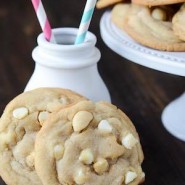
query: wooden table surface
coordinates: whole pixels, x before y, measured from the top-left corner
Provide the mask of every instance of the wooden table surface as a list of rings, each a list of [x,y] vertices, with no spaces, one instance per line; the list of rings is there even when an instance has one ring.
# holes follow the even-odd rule
[[[165,106],[171,101],[183,93],[185,89],[185,78],[165,73],[160,72],[137,65],[119,56],[109,49],[103,42],[100,36],[99,27],[99,22],[102,15],[105,10],[97,11],[96,9],[91,25],[90,30],[97,35],[98,41],[97,46],[101,51],[102,57],[98,67],[101,75],[107,85],[112,97],[112,102],[124,111],[131,119],[134,123],[140,136],[145,156],[145,160],[143,164],[143,168],[146,173],[146,185],[185,185],[185,143],[175,138],[165,130],[161,122],[161,113]],[[7,0],[5,1],[0,1],[0,113],[2,114],[4,107],[10,100],[23,91],[34,69],[34,63],[31,57],[32,50],[36,45],[36,37],[41,31],[30,1],[21,0],[17,1]],[[65,1],[54,0],[56,1],[43,0],[44,4],[53,27],[78,27],[85,2],[75,0]],[[4,185],[4,181],[0,180],[0,185]]]

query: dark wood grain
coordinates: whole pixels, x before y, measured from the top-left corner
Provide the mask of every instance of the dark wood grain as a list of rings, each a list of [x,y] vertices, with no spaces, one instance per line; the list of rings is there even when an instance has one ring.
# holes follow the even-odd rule
[[[95,12],[91,25],[90,30],[96,34],[98,38],[97,45],[101,51],[102,55],[101,61],[99,64],[99,70],[111,93],[113,103],[123,110],[133,121],[139,133],[145,156],[143,168],[146,173],[146,182],[143,184],[152,185],[185,185],[185,143],[175,138],[165,130],[161,122],[161,114],[163,109],[169,102],[183,93],[185,86],[185,78],[156,71],[134,64],[119,56],[109,49],[103,42],[100,36],[99,27],[99,21],[104,10]],[[17,1],[7,0],[5,1],[0,1],[0,113],[2,113],[7,103],[15,96],[22,92],[34,69],[34,63],[31,57],[32,50],[36,45],[36,38],[40,31],[40,27],[38,23],[30,1],[21,0]],[[76,0],[64,1],[57,0],[53,1],[45,0],[44,3],[53,27],[78,27],[85,2]],[[0,185],[5,185],[1,179]]]

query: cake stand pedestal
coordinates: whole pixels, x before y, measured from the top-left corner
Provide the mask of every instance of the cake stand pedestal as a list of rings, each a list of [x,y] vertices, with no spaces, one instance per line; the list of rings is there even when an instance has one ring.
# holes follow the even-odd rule
[[[106,11],[103,15],[100,22],[100,29],[102,38],[108,47],[121,56],[133,62],[159,71],[166,72],[172,74],[181,76],[185,76],[185,52],[167,52],[159,51],[145,47],[141,45],[136,42],[125,33],[121,30],[116,27],[111,21],[111,15],[110,11]],[[165,128],[173,135],[181,140],[185,141],[185,92],[180,97],[173,101],[163,110],[162,117],[162,121]]]

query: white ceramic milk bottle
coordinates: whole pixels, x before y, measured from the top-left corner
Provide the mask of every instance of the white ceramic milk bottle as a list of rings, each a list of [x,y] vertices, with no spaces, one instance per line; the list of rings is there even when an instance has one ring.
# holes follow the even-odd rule
[[[43,34],[38,35],[38,45],[33,51],[32,56],[35,62],[35,68],[33,73],[24,91],[26,91],[41,87],[59,87],[63,88],[70,89],[94,101],[101,101],[99,100],[111,101],[109,93],[103,81],[98,72],[97,64],[100,59],[101,55],[99,50],[95,47],[96,41],[95,35],[90,32],[87,33],[85,42],[81,44],[75,45],[74,44],[78,29],[74,28],[61,28],[53,30],[56,40],[58,44],[50,43],[45,39]]]

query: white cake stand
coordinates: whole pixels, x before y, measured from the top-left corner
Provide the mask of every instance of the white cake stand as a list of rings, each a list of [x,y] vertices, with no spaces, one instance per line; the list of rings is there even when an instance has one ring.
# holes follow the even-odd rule
[[[125,33],[121,30],[116,27],[111,21],[111,14],[109,11],[104,13],[101,19],[100,24],[100,29],[102,38],[107,45],[109,47],[115,52],[125,58],[131,61],[144,66],[157,70],[181,76],[185,76],[185,52],[165,52],[159,51],[145,47],[139,44],[132,39]],[[185,141],[185,92],[181,96],[169,104],[164,110],[162,114],[162,121],[165,127],[171,134],[184,141]]]

